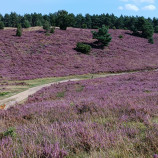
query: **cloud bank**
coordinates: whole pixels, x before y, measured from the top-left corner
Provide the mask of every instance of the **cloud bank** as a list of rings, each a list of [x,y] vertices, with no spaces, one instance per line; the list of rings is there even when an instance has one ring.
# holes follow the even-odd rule
[[[118,7],[119,10],[126,10],[135,11],[135,12],[143,10],[150,11],[156,10],[155,1],[156,0],[118,0],[124,3],[124,5]]]

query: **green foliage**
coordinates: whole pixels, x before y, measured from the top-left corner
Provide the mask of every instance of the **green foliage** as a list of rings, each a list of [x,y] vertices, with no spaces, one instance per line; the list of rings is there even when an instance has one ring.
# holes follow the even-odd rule
[[[108,46],[110,42],[112,39],[111,35],[108,33],[108,26],[107,28],[104,24],[101,29],[100,27],[98,32],[93,31],[92,33],[93,35],[93,39],[97,39],[99,43],[100,43],[104,46]]]
[[[11,127],[6,131],[4,132],[4,136],[7,136],[16,137],[17,133],[16,135],[16,131],[15,128]]]
[[[87,24],[82,24],[82,28],[86,29],[87,28]]]
[[[143,17],[139,17],[135,23],[136,24],[133,24],[130,29],[132,32],[133,30],[133,34],[136,35],[141,36],[148,39],[149,43],[153,43],[153,38],[152,38],[154,31],[154,29],[152,23],[148,20]]]
[[[48,21],[45,21],[43,25],[43,29],[46,30],[47,33],[50,29],[50,25]]]
[[[58,92],[56,96],[56,97],[60,98],[63,98],[65,95],[65,91],[61,91],[63,92]]]
[[[138,31],[135,25],[132,25],[130,29],[132,31],[134,35],[138,33]]]
[[[157,33],[158,33],[158,24],[156,27],[155,25],[154,32]]]
[[[119,35],[119,38],[122,39],[123,37],[123,35]]]
[[[8,94],[10,92],[0,92],[0,96],[4,96]]]
[[[0,139],[2,139],[4,137],[8,137],[9,136],[13,138],[15,138],[17,135],[15,128],[11,127],[10,128],[2,133],[0,133]]]
[[[154,32],[153,26],[147,21],[145,21],[145,22],[142,26],[142,36],[148,39],[152,37]]]
[[[29,28],[30,26],[30,22],[27,20],[25,20],[24,23],[24,28]]]
[[[22,28],[20,24],[19,23],[17,27],[16,36],[17,36],[21,37],[22,35]]]
[[[89,53],[91,50],[91,46],[89,45],[78,42],[76,46],[76,50],[80,52],[85,54],[89,54]]]
[[[0,29],[4,29],[4,24],[1,20],[0,23]]]
[[[61,30],[66,30],[70,22],[70,19],[68,15],[68,12],[64,10],[60,10],[62,11],[58,11],[57,15],[58,19],[57,17],[57,22]]]
[[[148,40],[149,43],[154,44],[153,36],[152,38],[151,36]]]
[[[50,29],[50,33],[52,33],[52,35],[55,31],[55,27],[53,27]]]

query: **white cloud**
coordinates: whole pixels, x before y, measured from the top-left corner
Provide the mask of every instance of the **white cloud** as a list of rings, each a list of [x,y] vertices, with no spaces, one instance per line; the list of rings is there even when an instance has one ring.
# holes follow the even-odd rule
[[[138,4],[143,3],[148,3],[152,4],[155,3],[155,0],[121,0],[119,1],[126,2],[130,2],[130,1],[135,3],[137,4],[140,3]]]
[[[133,0],[133,2],[138,3],[155,3],[155,0]]]
[[[123,10],[124,8],[121,6],[118,7],[119,10]]]
[[[144,10],[155,10],[157,8],[153,5],[149,5],[142,8]]]
[[[129,10],[138,11],[139,9],[136,5],[130,4],[126,4],[125,7],[125,9]]]

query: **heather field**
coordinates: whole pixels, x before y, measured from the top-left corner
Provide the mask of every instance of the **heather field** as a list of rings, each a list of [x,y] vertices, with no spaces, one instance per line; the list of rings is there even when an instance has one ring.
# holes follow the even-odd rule
[[[16,30],[12,29],[0,30],[0,76],[2,80],[6,79],[19,80],[40,78],[58,76],[66,76],[70,75],[105,72],[117,72],[139,70],[150,69],[154,69],[158,67],[158,51],[157,53],[158,45],[158,35],[154,33],[154,44],[149,44],[147,39],[137,37],[130,35],[130,31],[124,30],[110,30],[112,37],[112,41],[109,46],[104,49],[99,49],[97,45],[93,42],[97,41],[92,38],[91,30],[87,29],[68,28],[66,31],[56,29],[54,34],[46,35],[42,29],[37,30],[35,29],[24,30],[22,37],[15,37]],[[89,44],[93,47],[89,55],[79,54],[75,49],[77,42],[84,42]],[[122,35],[123,37],[121,40],[118,35]]]
[[[63,83],[44,88],[34,95],[30,96],[24,105],[18,105],[5,111],[0,111],[0,157],[5,158],[64,158],[62,157],[71,158],[143,158],[156,158],[158,153],[158,72],[153,71],[151,72],[145,72],[122,75],[74,82]],[[142,51],[146,57],[147,52],[143,52],[144,48],[141,47],[136,50]],[[85,57],[89,58],[96,58],[92,55]],[[89,31],[86,32],[89,36]],[[132,46],[128,45],[133,49]],[[76,53],[72,51],[71,53]]]

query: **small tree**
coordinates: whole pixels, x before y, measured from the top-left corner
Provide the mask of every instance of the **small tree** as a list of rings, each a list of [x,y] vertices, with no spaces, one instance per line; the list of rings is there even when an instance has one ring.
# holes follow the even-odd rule
[[[48,21],[44,21],[46,22],[43,24],[43,29],[46,30],[47,33],[50,29],[50,25]]]
[[[22,28],[20,24],[18,24],[17,27],[16,36],[17,36],[21,37],[22,35]]]
[[[98,32],[92,31],[93,37],[93,39],[97,39],[99,43],[100,43],[104,46],[108,46],[109,43],[112,39],[111,35],[108,33],[108,26],[107,28],[104,24],[101,29],[100,27]]]
[[[50,29],[50,33],[52,33],[53,34],[55,30],[55,27],[53,27]]]
[[[146,19],[146,21],[142,27],[142,35],[143,37],[148,39],[151,38],[152,38],[154,31],[154,29],[151,23],[149,23]]]
[[[4,29],[4,24],[1,20],[0,23],[0,29]]]

